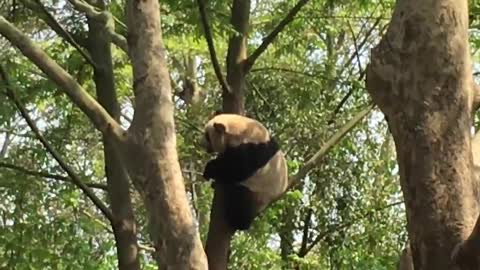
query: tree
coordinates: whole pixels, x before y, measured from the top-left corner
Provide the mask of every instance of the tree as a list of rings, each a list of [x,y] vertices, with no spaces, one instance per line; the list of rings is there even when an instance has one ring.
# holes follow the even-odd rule
[[[471,138],[470,131],[472,120],[471,114],[473,97],[471,65],[468,42],[468,1],[412,1],[397,1],[389,28],[379,45],[372,52],[371,62],[367,72],[367,88],[373,99],[388,119],[389,127],[395,141],[400,173],[400,180],[407,208],[408,229],[412,253],[414,269],[456,269],[449,255],[455,245],[461,241],[472,227],[478,207],[474,192],[476,186],[473,177],[471,157]]]
[[[1,80],[0,90],[11,89],[18,106],[6,101],[0,110],[0,205],[0,267],[20,269],[35,267],[111,269],[116,263],[122,268],[153,268],[179,262],[189,265],[204,262],[198,232],[205,242],[210,266],[237,269],[302,269],[345,268],[353,265],[357,269],[392,269],[398,262],[398,253],[405,243],[404,212],[391,140],[377,110],[372,108],[363,84],[369,47],[378,42],[389,20],[391,1],[231,1],[160,1],[162,36],[158,24],[155,3],[130,3],[127,20],[123,2],[72,1],[56,3],[0,0],[0,13],[16,28],[35,41],[36,51],[40,48],[55,62],[71,75],[58,80],[67,89],[76,87],[70,96],[78,102],[87,97],[88,104],[83,110],[93,109],[104,116],[89,118],[59,91],[49,76],[10,47],[10,43],[0,39],[1,59],[10,78]],[[233,232],[222,224],[220,192],[201,179],[201,173],[208,156],[195,146],[206,120],[219,106],[228,111],[253,116],[267,125],[286,152],[293,187],[257,219],[249,232]],[[165,160],[162,155],[169,157],[170,167],[153,161]],[[183,253],[174,253],[183,245],[191,246]],[[30,117],[31,131],[20,112]],[[96,102],[84,93],[96,94]],[[91,120],[102,132],[96,132]],[[55,154],[55,161],[46,149]]]
[[[24,35],[2,17],[0,17],[0,33],[16,46],[44,72],[51,78],[90,119],[106,140],[106,150],[110,154],[114,153],[126,164],[126,168],[117,168],[117,171],[128,170],[134,184],[142,196],[149,215],[151,237],[155,247],[155,257],[159,268],[172,267],[194,269],[206,269],[206,260],[188,205],[176,152],[176,143],[171,96],[170,81],[166,64],[164,45],[161,38],[160,17],[158,2],[154,0],[145,2],[128,2],[126,9],[129,34],[128,42],[130,56],[133,64],[135,103],[135,114],[128,133],[122,129],[117,121],[110,116],[107,111],[90,96],[76,81]],[[91,194],[90,196],[108,219],[114,229],[132,224],[124,224]],[[120,260],[120,266],[129,267],[138,267],[137,257],[133,253],[133,262],[124,265]],[[75,180],[74,174],[60,160],[52,150],[52,154]],[[104,71],[92,60],[94,67]],[[18,107],[21,108],[20,102],[14,98]],[[101,92],[107,96],[113,93]],[[119,209],[120,213],[129,209]],[[99,99],[104,101],[103,96],[99,95]],[[80,187],[82,181],[76,181]],[[85,186],[81,188],[89,192]],[[116,202],[112,195],[112,203]],[[121,231],[117,235],[122,236]],[[108,79],[102,82],[107,83]],[[32,129],[36,128],[31,124]]]

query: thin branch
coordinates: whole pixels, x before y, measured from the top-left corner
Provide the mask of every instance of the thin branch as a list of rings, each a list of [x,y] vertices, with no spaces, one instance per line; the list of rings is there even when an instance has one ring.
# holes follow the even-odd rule
[[[139,243],[138,246],[139,249],[152,253],[155,252],[155,248],[151,246]]]
[[[333,111],[329,121],[326,123],[331,124],[335,121],[336,116],[341,109],[349,98],[353,93],[356,88],[353,86],[351,86],[351,87],[347,93],[342,99],[339,103],[335,108],[334,111]],[[359,76],[358,81],[361,81],[365,75],[366,74],[366,70],[362,70]]]
[[[122,118],[126,121],[131,124],[132,120],[132,118],[126,115],[126,114],[122,112],[121,115]]]
[[[0,34],[6,38],[14,45],[28,58],[34,63],[69,96],[72,102],[76,104],[90,119],[98,130],[105,135],[113,138],[118,142],[124,142],[126,139],[126,133],[122,128],[95,99],[91,96],[61,67],[46,54],[41,48],[36,45],[24,34],[2,16],[0,16]]]
[[[309,231],[311,223],[311,218],[313,214],[313,209],[311,208],[309,208],[305,216],[303,229],[303,233],[301,245],[300,249],[298,253],[300,254],[304,254],[306,252],[309,238],[310,238],[309,233]]]
[[[49,144],[49,143],[41,133],[34,122],[29,115],[25,107],[21,103],[15,92],[12,88],[5,69],[2,64],[0,67],[0,76],[4,83],[5,88],[9,97],[15,105],[33,132],[37,137],[46,149],[54,158],[71,179],[74,184],[83,191],[86,196],[96,205],[108,220],[113,224],[114,220],[113,214],[100,198],[98,198],[92,190],[85,184],[82,181],[76,174],[73,170],[63,159],[53,146]]]
[[[371,104],[366,108],[358,113],[337,132],[322,146],[320,150],[316,153],[299,169],[298,173],[290,178],[290,187],[294,186],[310,172],[326,154],[330,149],[334,146],[352,129],[372,110],[375,105]]]
[[[114,30],[109,28],[109,32],[111,36],[111,40],[113,44],[114,44],[126,53],[128,54],[128,43],[125,37],[124,36],[113,31]]]
[[[51,27],[56,33],[75,48],[83,57],[88,63],[94,67],[96,67],[95,62],[91,58],[81,47],[70,34],[68,31],[63,28],[41,2],[41,0],[32,0],[36,3],[32,3],[31,0],[21,0],[23,4],[31,10],[35,12],[41,12],[44,16],[40,15],[45,23]]]
[[[246,72],[248,72],[254,64],[258,58],[267,48],[284,28],[293,20],[295,16],[300,10],[303,6],[307,4],[309,0],[300,0],[288,13],[279,23],[273,30],[273,31],[264,38],[260,46],[247,58],[245,68]]]
[[[51,179],[65,182],[69,182],[71,183],[73,182],[70,177],[66,176],[39,171],[35,171],[19,166],[16,165],[3,162],[0,162],[0,167],[8,169],[17,171],[27,175],[35,176],[43,178]],[[85,183],[88,187],[93,188],[105,190],[107,190],[107,189],[106,185],[95,183]]]
[[[310,77],[316,78],[317,76],[316,74],[312,74],[307,72],[298,71],[286,68],[272,67],[262,67],[260,68],[253,68],[249,71],[252,72],[271,71],[278,71],[296,74],[305,76]]]
[[[364,46],[370,37],[374,30],[378,25],[381,21],[381,17],[378,17],[370,28],[365,35],[361,42],[357,44],[358,51],[359,50],[361,50]],[[345,62],[344,66],[350,66],[350,65],[355,58],[356,56],[355,52],[354,54],[352,54],[350,58]]]
[[[197,0],[198,5],[201,19],[202,27],[203,25],[205,39],[206,39],[212,63],[216,76],[224,91],[231,93],[231,90],[225,78],[222,74],[221,70],[216,53],[213,40],[212,35],[207,16],[206,11],[204,0]]]
[[[373,209],[360,217],[350,221],[343,224],[338,224],[331,226],[324,232],[320,234],[312,241],[311,245],[306,248],[301,254],[299,251],[298,255],[299,257],[303,257],[307,255],[313,248],[316,245],[321,241],[327,236],[332,233],[351,226],[356,223],[371,216],[373,214],[377,212],[382,211],[387,209],[404,203],[404,201],[400,201],[398,202],[392,203],[382,207],[380,207]]]
[[[360,73],[363,73],[363,69],[361,63],[360,57],[360,53],[359,51],[360,49],[358,45],[357,38],[350,23],[348,21],[347,23],[352,36],[353,42],[354,43],[355,55],[357,59],[357,63]]]
[[[0,158],[3,158],[6,154],[10,145],[11,141],[11,135],[10,133],[6,133],[4,139],[4,141],[1,148],[0,153]]]
[[[94,6],[92,6],[85,2],[81,0],[69,0],[69,1],[77,11],[84,12],[87,17],[101,21],[108,25],[110,21],[112,23],[116,20],[110,13],[105,11],[101,12],[96,10]],[[128,54],[128,44],[126,38],[115,31],[113,26],[109,27],[106,27],[110,36],[111,40],[114,44]]]
[[[323,10],[313,8],[310,10],[312,10],[314,14],[310,14],[308,16],[304,16],[302,15],[296,17],[310,20],[313,19],[323,19],[334,20],[339,19],[353,21],[363,21],[365,20],[372,21],[375,19],[371,16],[345,16],[327,15],[316,16],[315,14],[319,14],[323,12]],[[380,17],[382,21],[383,20],[387,22],[391,20],[391,18],[384,17]]]
[[[381,22],[381,17],[378,17],[373,25],[367,32],[364,38],[360,44],[358,44],[358,41],[350,24],[348,23],[352,36],[354,44],[355,51],[346,63],[348,64],[344,66],[350,65],[350,64],[356,56],[358,67],[360,72],[359,76],[358,81],[362,81],[366,74],[366,70],[362,68],[360,60],[360,51],[363,47],[375,28]],[[356,87],[352,87],[346,95],[342,99],[331,114],[330,119],[327,123],[332,124],[336,116],[340,110],[352,94]],[[366,24],[363,24],[361,28],[363,29]],[[373,13],[371,17],[373,19]]]
[[[101,220],[96,217],[90,213],[83,209],[81,211],[83,214],[91,219],[102,227],[108,232],[113,234],[112,226],[110,226],[107,224],[106,224]]]

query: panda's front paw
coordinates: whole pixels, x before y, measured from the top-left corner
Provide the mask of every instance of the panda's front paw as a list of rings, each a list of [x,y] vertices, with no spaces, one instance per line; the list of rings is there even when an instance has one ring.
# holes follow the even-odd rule
[[[214,179],[214,165],[215,167],[213,160],[210,160],[206,165],[203,173],[203,177],[207,180]]]

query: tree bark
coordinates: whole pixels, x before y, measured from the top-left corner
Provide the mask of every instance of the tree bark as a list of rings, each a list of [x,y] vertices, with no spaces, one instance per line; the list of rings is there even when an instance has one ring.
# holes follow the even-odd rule
[[[280,245],[280,254],[283,262],[282,269],[292,269],[294,265],[289,259],[290,255],[294,254],[294,250],[293,245],[295,238],[294,239],[295,221],[295,216],[296,210],[294,207],[290,207],[290,205],[286,205],[282,212],[281,219],[282,221],[279,227]],[[308,231],[308,227],[306,230]]]
[[[245,80],[246,73],[245,68],[247,56],[247,45],[250,9],[250,0],[234,0],[232,6],[231,23],[236,33],[230,37],[226,62],[227,64],[227,82],[230,88],[231,93],[223,89],[223,111],[227,113],[245,114],[245,110],[244,106],[246,81]]]
[[[112,225],[116,242],[118,265],[120,270],[140,269],[140,265],[138,255],[138,246],[136,234],[136,226],[129,189],[130,184],[128,175],[117,153],[119,152],[115,145],[110,141],[108,137],[103,136],[105,170],[107,181],[108,193],[110,204],[114,217],[114,221]],[[94,17],[87,16],[89,29],[88,44],[88,50],[92,59],[95,59],[96,66],[94,69],[94,79],[98,101],[118,123],[120,119],[120,109],[116,94],[112,60],[111,46],[111,42],[107,27],[106,22]]]
[[[128,133],[129,137],[129,144],[126,158],[129,162],[128,167],[134,185],[141,194],[148,213],[150,235],[155,248],[154,256],[160,269],[207,269],[207,262],[195,224],[189,207],[176,149],[176,138],[173,114],[174,110],[170,80],[167,67],[165,49],[162,39],[160,20],[160,8],[157,0],[147,0],[143,1],[129,0],[126,6],[129,54],[133,68],[135,103],[135,113]]]
[[[245,114],[244,99],[246,82],[245,79],[245,62],[247,55],[247,38],[249,22],[250,8],[250,0],[234,0],[231,11],[231,21],[233,28],[238,32],[230,37],[226,62],[227,62],[227,82],[229,87],[223,90],[223,112],[228,113]],[[229,252],[231,240],[236,231],[228,225],[224,217],[224,192],[220,186],[214,186],[214,196],[212,202],[210,217],[210,225],[206,243],[206,252],[210,270],[222,270],[227,269]]]
[[[374,101],[388,118],[388,123],[395,142],[402,189],[406,204],[408,229],[414,266],[416,270],[432,269],[457,269],[450,258],[450,254],[455,245],[469,233],[475,221],[475,216],[478,211],[472,186],[472,164],[470,135],[471,119],[470,113],[473,101],[471,67],[468,45],[468,16],[466,0],[398,0],[396,4],[393,16],[387,32],[377,47],[372,50],[371,62],[367,72],[367,88]]]
[[[469,236],[466,240],[461,243],[457,245],[452,253],[452,259],[459,265],[464,269],[480,269],[480,216],[479,216],[473,229]],[[477,133],[472,140],[473,169],[474,174],[473,178],[474,184],[474,189],[473,189],[478,205],[480,202],[480,133]],[[475,104],[476,98],[478,91],[477,87],[474,87],[474,106]]]
[[[412,258],[410,245],[408,241],[405,247],[402,251],[400,257],[399,264],[398,262],[397,270],[414,270],[413,266],[413,262]]]

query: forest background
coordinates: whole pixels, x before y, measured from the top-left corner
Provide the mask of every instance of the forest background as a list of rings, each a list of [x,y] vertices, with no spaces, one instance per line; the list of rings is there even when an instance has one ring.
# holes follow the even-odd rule
[[[394,1],[359,0],[355,1],[314,0],[310,1],[200,1],[160,1],[161,24],[174,110],[176,148],[182,175],[178,183],[184,185],[190,211],[203,244],[207,238],[214,190],[202,177],[203,166],[210,157],[198,147],[203,125],[214,111],[230,106],[264,123],[280,143],[287,157],[290,174],[299,182],[257,219],[251,231],[234,234],[229,255],[229,269],[395,269],[407,240],[406,215],[394,142],[381,111],[373,105],[364,81],[372,50],[386,33],[395,5]],[[82,1],[0,0],[0,37],[0,59],[3,91],[0,100],[0,269],[113,269],[125,262],[132,263],[126,269],[156,269],[161,248],[155,253],[156,235],[148,225],[169,218],[159,214],[154,218],[152,203],[148,201],[150,184],[128,178],[142,174],[133,167],[144,160],[137,157],[135,165],[121,165],[109,136],[116,141],[118,130],[129,128],[140,103],[148,117],[148,102],[139,103],[142,93],[133,89],[144,82],[129,58],[141,59],[142,55],[133,51],[131,41],[126,39],[128,21],[124,1]],[[472,63],[478,62],[480,43],[480,4],[470,0],[468,38]],[[81,90],[91,94],[119,122],[118,127],[94,117],[97,109],[76,92]],[[59,70],[30,48],[40,48],[67,72],[56,77],[45,69]],[[241,105],[228,104],[230,88],[242,89]],[[239,80],[232,60],[243,56],[248,60]],[[19,33],[33,41],[18,50],[12,44]],[[242,31],[248,32],[248,39],[237,38]],[[473,64],[473,78],[479,77],[480,73]],[[210,36],[216,52],[206,43]],[[120,224],[111,222],[122,216]],[[10,31],[13,25],[20,33]],[[474,126],[479,123],[475,114]]]

